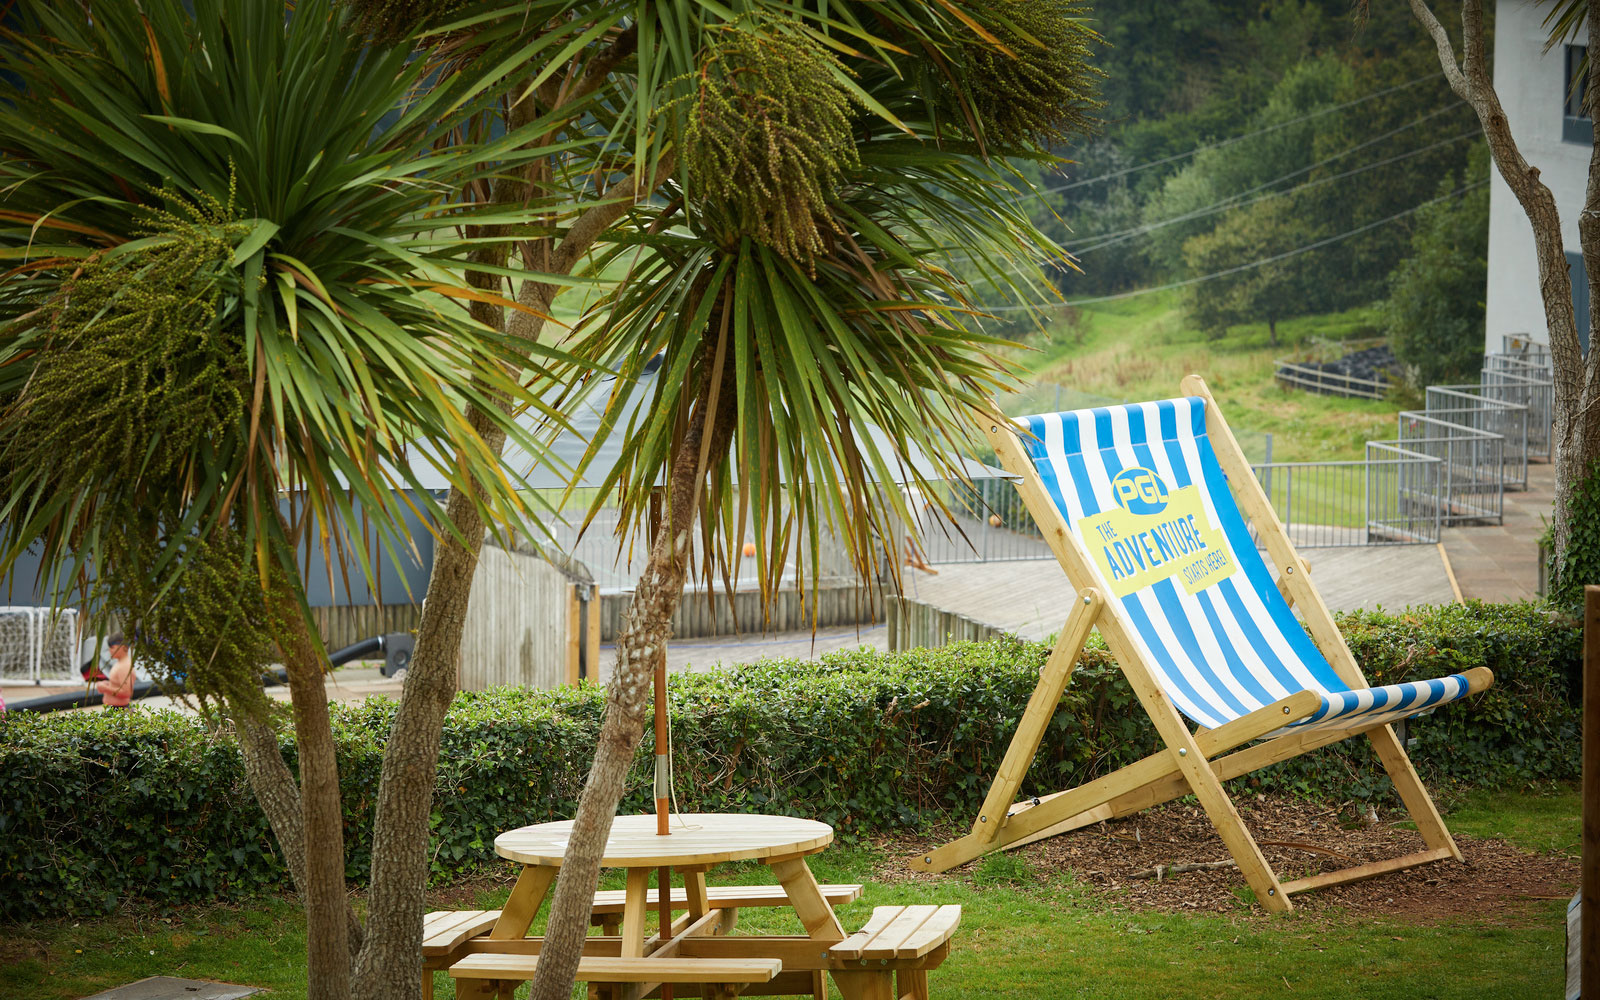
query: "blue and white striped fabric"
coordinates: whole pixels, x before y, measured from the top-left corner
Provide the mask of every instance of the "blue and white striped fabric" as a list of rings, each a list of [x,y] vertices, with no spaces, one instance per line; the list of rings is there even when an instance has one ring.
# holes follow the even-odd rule
[[[1298,730],[1360,727],[1415,715],[1464,696],[1469,688],[1463,676],[1353,690],[1338,677],[1281,597],[1252,540],[1207,437],[1203,398],[1176,399],[1021,418],[1017,423],[1031,433],[1022,441],[1055,505],[1096,563],[1096,586],[1121,605],[1135,640],[1168,696],[1186,717],[1211,729],[1304,689],[1322,696],[1321,710],[1290,728]],[[1117,561],[1097,525],[1110,517],[1131,523],[1123,510],[1139,506],[1125,485],[1130,478],[1150,480],[1144,469],[1163,482],[1148,494],[1164,510],[1169,493],[1193,505],[1196,493],[1208,525],[1179,519],[1142,533],[1139,543],[1118,550],[1125,572],[1115,565],[1109,573],[1100,558]],[[1220,580],[1198,568],[1186,587],[1183,569],[1166,570],[1204,549],[1204,558],[1226,562],[1215,552],[1219,541],[1235,564]],[[1111,596],[1137,583],[1141,586],[1119,598]],[[1166,572],[1172,574],[1146,583],[1146,577]],[[1112,483],[1123,474],[1121,494]]]

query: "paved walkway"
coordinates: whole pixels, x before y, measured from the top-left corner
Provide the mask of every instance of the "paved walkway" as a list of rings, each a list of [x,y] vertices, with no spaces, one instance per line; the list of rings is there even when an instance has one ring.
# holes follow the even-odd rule
[[[939,575],[908,573],[905,592],[909,598],[1030,639],[1040,639],[1060,629],[1075,591],[1054,560],[1043,560],[941,565]],[[1305,550],[1301,553],[1312,565],[1312,578],[1332,610],[1399,609],[1409,605],[1451,603],[1455,598],[1441,552],[1436,545],[1372,546]]]
[[[1504,523],[1500,525],[1451,527],[1443,530],[1441,540],[1463,596],[1497,603],[1535,599],[1539,572],[1538,559],[1538,541],[1553,510],[1555,468],[1553,462],[1528,465],[1528,490],[1504,493]]]
[[[1315,582],[1334,610],[1447,603],[1455,598],[1449,579],[1452,570],[1463,598],[1500,602],[1534,599],[1538,580],[1537,544],[1553,504],[1554,466],[1548,463],[1529,466],[1529,490],[1504,494],[1504,524],[1445,528],[1440,545],[1305,549]],[[1031,638],[1040,638],[1059,629],[1072,592],[1052,559],[943,565],[938,576],[907,571],[907,596]],[[837,627],[806,632],[680,640],[669,644],[669,669],[674,672],[697,671],[769,657],[813,660],[829,652],[865,645],[880,650],[888,648],[886,628],[879,626]],[[376,693],[398,698],[401,686],[372,668],[353,666],[337,670],[327,681],[330,699],[342,702],[359,701]],[[71,688],[3,685],[0,695],[9,703]],[[609,674],[615,647],[604,644],[601,674]],[[168,703],[166,699],[148,699],[140,704],[150,708]],[[275,697],[287,699],[287,688],[268,689]]]

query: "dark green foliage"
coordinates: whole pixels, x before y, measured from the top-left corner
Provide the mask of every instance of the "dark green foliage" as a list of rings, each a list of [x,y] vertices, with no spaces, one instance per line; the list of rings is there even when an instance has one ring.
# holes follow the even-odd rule
[[[684,191],[704,230],[726,249],[747,236],[792,259],[809,260],[824,249],[823,232],[837,230],[828,205],[844,175],[859,168],[859,158],[850,125],[851,99],[837,77],[844,72],[838,61],[795,24],[765,26],[759,32],[749,20],[725,27],[705,53],[700,71],[688,82],[692,91],[676,103],[681,106],[680,139]]]
[[[1568,510],[1568,534],[1566,550],[1558,574],[1553,574],[1548,599],[1554,604],[1569,609],[1580,619],[1585,585],[1600,584],[1600,463],[1595,463],[1575,489]]]
[[[679,804],[683,810],[758,811],[813,816],[852,834],[914,828],[939,818],[968,823],[991,780],[1049,649],[1039,644],[995,642],[897,654],[841,653],[815,664],[779,660],[719,673],[683,675],[672,684],[673,753]],[[241,773],[236,748],[192,719],[136,712],[0,717],[0,920],[101,911],[127,895],[163,900],[231,897],[284,883],[284,871]],[[1580,634],[1533,605],[1477,605],[1346,616],[1341,625],[1373,684],[1428,678],[1482,664],[1496,671],[1491,691],[1410,724],[1414,761],[1429,783],[1507,787],[1576,776],[1579,731],[1576,703]],[[459,695],[446,720],[433,816],[435,875],[443,877],[493,862],[492,839],[507,828],[570,815],[585,777],[604,705],[601,689],[537,692],[506,690]],[[1023,788],[1025,795],[1053,791],[1108,772],[1153,750],[1154,732],[1104,649],[1092,646],[1083,657]],[[370,812],[395,702],[377,699],[336,711],[335,726],[347,815],[348,877],[363,879],[370,859]],[[1351,741],[1237,781],[1236,790],[1277,790],[1331,799],[1388,798],[1392,793],[1363,741]],[[623,811],[648,811],[652,746],[644,744]]]
[[[955,94],[945,91],[953,120],[967,123],[983,141],[1000,147],[1055,146],[1092,131],[1098,122],[1093,113],[1100,106],[1093,98],[1100,73],[1091,66],[1091,52],[1102,49],[1099,37],[1088,24],[1089,8],[1075,0],[1010,0],[998,3],[969,4],[991,33],[992,42],[974,35],[962,40],[951,71],[963,83],[970,106],[964,106]]]
[[[1192,238],[1184,244],[1184,259],[1191,271],[1202,275],[1244,268],[1218,279],[1199,283],[1187,289],[1186,302],[1191,320],[1212,339],[1221,339],[1233,325],[1261,322],[1268,325],[1270,343],[1277,344],[1276,326],[1279,321],[1316,311],[1325,301],[1316,269],[1308,255],[1298,254],[1261,266],[1248,266],[1259,259],[1289,253],[1315,236],[1312,226],[1290,205],[1275,199],[1232,214],[1210,232]]]
[[[1392,350],[1407,367],[1407,380],[1416,388],[1477,378],[1484,350],[1484,292],[1487,280],[1488,189],[1483,187],[1431,205],[1418,212],[1419,225],[1411,241],[1412,254],[1393,271],[1384,311]],[[1458,176],[1443,179],[1437,195],[1446,196],[1464,185]]]
[[[424,27],[441,24],[468,4],[472,0],[341,0],[339,5],[349,10],[356,28],[382,42],[391,43],[407,37]]]
[[[1405,6],[1375,7],[1364,24],[1352,25],[1350,5],[1332,0],[1276,0],[1242,3],[1220,0],[1134,0],[1097,7],[1094,27],[1109,43],[1098,56],[1107,125],[1092,143],[1075,143],[1065,154],[1080,162],[1066,169],[1066,178],[1045,170],[1040,179],[1049,192],[1033,212],[1043,229],[1081,257],[1082,273],[1062,274],[1057,284],[1070,298],[1156,286],[1199,275],[1182,260],[1184,241],[1222,226],[1261,197],[1284,202],[1304,221],[1314,240],[1377,225],[1304,254],[1320,278],[1321,309],[1343,310],[1384,297],[1390,272],[1409,251],[1414,218],[1382,221],[1433,196],[1440,178],[1463,169],[1478,130],[1469,110],[1450,96],[1431,46],[1425,43]],[[1441,0],[1434,8],[1447,25],[1459,12],[1452,0]],[[1109,174],[1105,182],[1065,186]]]

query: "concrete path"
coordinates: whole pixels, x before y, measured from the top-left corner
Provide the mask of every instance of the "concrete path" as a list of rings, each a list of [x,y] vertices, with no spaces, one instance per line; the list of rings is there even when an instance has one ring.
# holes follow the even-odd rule
[[[941,565],[937,576],[908,571],[906,590],[907,597],[1028,638],[1039,639],[1060,630],[1074,592],[1054,560],[1043,560]],[[1409,605],[1451,603],[1455,597],[1440,550],[1434,545],[1306,549],[1302,554],[1312,564],[1312,578],[1332,610],[1399,609]]]
[[[1444,529],[1441,540],[1463,596],[1497,603],[1536,599],[1539,573],[1538,542],[1553,511],[1555,468],[1553,463],[1539,463],[1528,466],[1528,490],[1504,493],[1504,521],[1502,525],[1452,527]]]

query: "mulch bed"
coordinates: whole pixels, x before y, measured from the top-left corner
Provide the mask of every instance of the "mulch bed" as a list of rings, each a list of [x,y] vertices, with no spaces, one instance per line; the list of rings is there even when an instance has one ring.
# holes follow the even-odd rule
[[[1239,910],[1246,883],[1236,867],[1154,876],[1153,868],[1226,861],[1231,857],[1198,805],[1171,804],[1032,844],[1012,852],[1037,877],[1069,874],[1107,899],[1139,910],[1228,912]],[[1296,908],[1313,913],[1336,908],[1407,918],[1434,919],[1462,915],[1484,916],[1526,910],[1529,900],[1571,897],[1580,880],[1577,858],[1529,852],[1500,840],[1478,840],[1455,834],[1466,864],[1444,861],[1294,896]],[[1263,797],[1239,805],[1239,812],[1282,881],[1425,850],[1420,833],[1398,827],[1407,820],[1403,813],[1360,816],[1356,811],[1285,798]],[[880,874],[885,878],[931,879],[968,878],[979,861],[942,875],[913,874],[899,864]],[[911,857],[936,843],[917,841],[888,847],[892,857]]]

